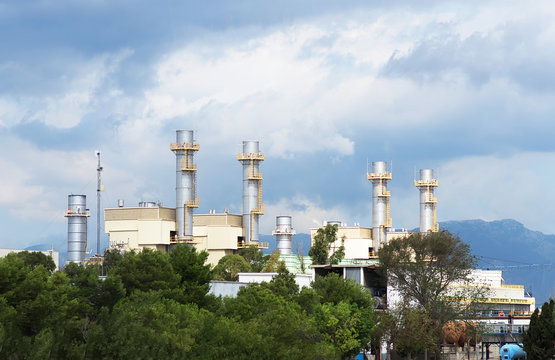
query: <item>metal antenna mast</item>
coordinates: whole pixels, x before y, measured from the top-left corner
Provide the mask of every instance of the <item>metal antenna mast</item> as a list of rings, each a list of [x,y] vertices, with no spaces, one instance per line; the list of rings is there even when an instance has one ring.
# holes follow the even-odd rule
[[[97,149],[96,154],[98,159],[97,168],[97,235],[97,255],[100,255],[100,216],[101,196],[101,173],[103,169],[100,162],[100,151],[98,150]]]

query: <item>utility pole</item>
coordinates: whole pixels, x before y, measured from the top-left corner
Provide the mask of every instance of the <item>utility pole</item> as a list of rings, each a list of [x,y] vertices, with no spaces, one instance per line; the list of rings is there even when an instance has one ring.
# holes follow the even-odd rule
[[[101,173],[103,169],[100,162],[100,152],[101,151],[97,150],[96,155],[98,159],[97,168],[97,235],[97,250],[96,254],[100,257],[100,216],[101,196],[102,187],[101,182]]]

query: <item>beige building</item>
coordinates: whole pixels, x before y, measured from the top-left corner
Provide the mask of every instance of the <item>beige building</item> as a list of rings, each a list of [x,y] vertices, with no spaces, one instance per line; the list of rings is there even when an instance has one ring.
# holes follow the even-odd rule
[[[175,209],[156,206],[150,207],[131,207],[109,208],[104,210],[105,232],[109,235],[110,249],[131,250],[140,250],[144,248],[150,248],[163,251],[168,251],[171,245],[176,243]],[[234,253],[238,248],[244,246],[244,238],[241,215],[212,212],[208,214],[194,214],[193,219],[193,238],[189,243],[193,244],[198,250],[205,250],[209,253],[208,262],[214,266],[223,256]],[[259,247],[268,248],[268,243],[260,243]]]
[[[376,247],[374,244],[372,237],[372,229],[367,227],[362,227],[358,225],[350,227],[343,223],[338,226],[337,237],[337,241],[332,245],[332,249],[340,247],[342,244],[345,248],[345,259],[363,259],[376,258]],[[409,235],[409,233],[404,229],[399,230],[389,231],[386,234],[387,241],[396,238]],[[310,228],[311,240],[312,245],[314,242],[314,236],[316,235],[318,228]]]

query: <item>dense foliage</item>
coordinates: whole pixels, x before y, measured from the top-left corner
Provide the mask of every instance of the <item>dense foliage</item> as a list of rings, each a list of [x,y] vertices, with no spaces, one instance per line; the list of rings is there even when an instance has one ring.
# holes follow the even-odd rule
[[[523,341],[524,349],[527,354],[527,358],[531,360],[549,360],[555,357],[555,301],[551,298],[550,301],[544,303],[541,309],[541,313],[537,308],[534,312],[531,317],[528,331],[524,335]]]
[[[215,298],[208,294],[212,271],[205,263],[207,254],[181,244],[168,254],[150,250],[122,255],[108,253],[106,267],[69,265],[62,271],[55,271],[51,258],[27,253],[11,254],[0,260],[0,359],[242,359],[249,358],[270,359],[341,359],[357,353],[367,346],[373,334],[376,322],[371,295],[359,285],[334,275],[316,279],[313,288],[300,289],[282,264],[271,265],[279,272],[271,282],[243,287],[236,298]],[[245,262],[249,267],[266,267],[257,253],[248,251]],[[98,275],[105,272],[108,276],[101,280]]]
[[[469,287],[463,286],[461,290],[456,292],[449,286],[457,283],[464,284],[475,265],[475,258],[471,255],[470,247],[455,236],[446,231],[425,234],[413,233],[406,237],[391,240],[378,251],[383,275],[387,277],[388,284],[394,287],[399,292],[400,300],[396,310],[388,314],[392,319],[384,319],[384,323],[388,322],[392,324],[384,330],[395,345],[395,350],[410,357],[411,353],[420,353],[425,350],[436,350],[441,338],[442,327],[450,321],[472,317],[472,311],[477,299],[485,295],[484,288],[473,286]]]

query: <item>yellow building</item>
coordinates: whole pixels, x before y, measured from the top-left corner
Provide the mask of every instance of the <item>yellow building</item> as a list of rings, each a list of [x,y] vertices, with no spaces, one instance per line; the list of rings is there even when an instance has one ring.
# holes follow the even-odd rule
[[[158,206],[141,207],[132,207],[108,208],[104,210],[105,232],[109,235],[110,249],[131,250],[141,251],[144,247],[164,251],[168,251],[171,245],[176,243],[175,209]],[[226,213],[217,214],[212,212],[208,214],[194,214],[193,219],[193,238],[189,243],[193,244],[199,251],[205,250],[209,253],[208,262],[214,266],[224,256],[232,253],[242,246],[244,237],[242,223],[242,216]],[[267,243],[260,243],[258,247],[267,247]]]

